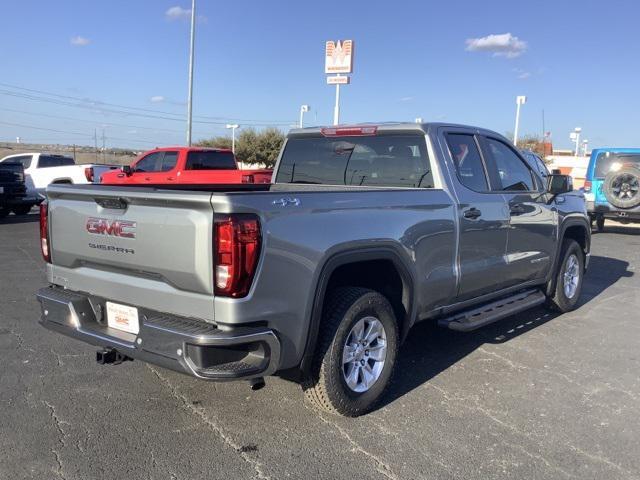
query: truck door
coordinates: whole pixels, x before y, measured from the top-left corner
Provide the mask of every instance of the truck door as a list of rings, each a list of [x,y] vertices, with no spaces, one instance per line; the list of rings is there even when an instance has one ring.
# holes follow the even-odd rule
[[[457,265],[459,273],[458,301],[462,301],[499,290],[508,286],[507,267],[505,256],[509,223],[509,216],[504,197],[500,193],[492,192],[487,176],[487,170],[480,151],[477,136],[470,131],[447,131],[444,135],[452,168],[451,177],[458,203],[459,237]]]
[[[489,135],[481,137],[481,142],[493,191],[502,193],[507,201],[510,219],[506,255],[509,283],[516,285],[528,281],[544,278],[552,264],[557,243],[557,215],[553,206],[547,204],[544,183],[538,174],[534,172],[529,164],[518,154],[516,150],[503,139]]]
[[[175,179],[174,171],[176,166],[178,155],[178,151],[161,151],[150,153],[141,159],[135,164],[133,172],[130,178],[129,182],[139,184],[161,184],[172,183]]]

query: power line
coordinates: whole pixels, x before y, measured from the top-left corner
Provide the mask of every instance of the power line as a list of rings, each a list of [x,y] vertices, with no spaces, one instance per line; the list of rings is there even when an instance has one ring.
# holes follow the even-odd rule
[[[17,90],[65,99],[78,101],[87,104],[91,104],[95,107],[102,109],[100,105],[144,112],[156,114],[176,116],[182,117],[182,113],[169,112],[150,109],[139,107],[135,107],[112,103],[91,99],[53,93],[41,90],[31,89],[10,84],[0,82],[0,86]],[[291,124],[291,120],[273,120],[251,119],[201,115],[194,115],[194,118],[199,118],[209,120],[217,120],[220,122],[198,122],[202,123],[225,124],[229,121],[235,121],[256,124],[253,126],[280,126],[285,125],[287,126]],[[183,118],[177,118],[176,121],[183,121]]]

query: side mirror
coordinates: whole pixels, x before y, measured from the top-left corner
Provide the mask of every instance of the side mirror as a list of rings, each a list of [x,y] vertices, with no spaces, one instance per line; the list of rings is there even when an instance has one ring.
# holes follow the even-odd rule
[[[121,167],[121,170],[127,177],[132,175],[133,171],[133,170],[130,165],[125,165]]]
[[[570,175],[556,174],[550,174],[547,178],[547,192],[555,196],[561,194],[571,192],[573,191],[573,180]]]

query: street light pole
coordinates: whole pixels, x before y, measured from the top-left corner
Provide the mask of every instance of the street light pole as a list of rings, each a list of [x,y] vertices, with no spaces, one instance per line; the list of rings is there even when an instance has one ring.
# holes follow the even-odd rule
[[[189,81],[188,90],[187,137],[187,146],[191,146],[192,142],[192,111],[193,89],[194,54],[195,32],[196,6],[196,1],[192,0],[191,19],[190,45],[189,68],[188,83]]]
[[[235,155],[235,130],[240,127],[238,124],[227,124],[226,127],[227,129],[231,129],[232,131],[232,151]]]
[[[310,108],[309,105],[301,105],[300,110],[299,128],[303,128],[303,119],[304,113],[309,112]]]
[[[575,145],[576,143],[575,151],[575,155],[576,157],[579,156],[580,135],[581,131],[581,127],[577,127],[574,129],[575,139]]]
[[[518,138],[519,125],[520,109],[522,104],[523,106],[526,102],[526,96],[517,96],[516,98],[516,102],[517,106],[515,123],[514,134],[514,145],[517,146]]]

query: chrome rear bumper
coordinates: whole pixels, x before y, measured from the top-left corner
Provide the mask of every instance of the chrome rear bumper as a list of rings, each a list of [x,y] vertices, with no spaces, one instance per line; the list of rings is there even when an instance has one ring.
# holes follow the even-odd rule
[[[260,327],[245,327],[224,331],[209,323],[199,320],[172,316],[139,308],[140,331],[137,335],[108,327],[104,312],[105,300],[55,287],[47,287],[38,291],[37,298],[41,305],[42,314],[40,322],[46,328],[99,347],[112,348],[124,355],[199,378],[219,381],[254,378],[271,375],[277,370],[280,356],[280,342],[273,330]]]

